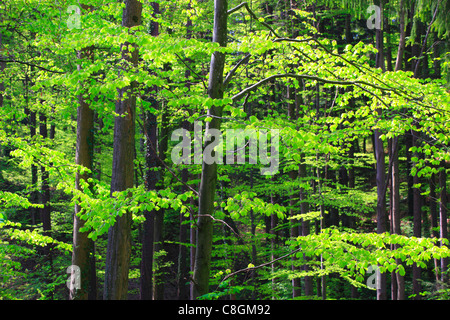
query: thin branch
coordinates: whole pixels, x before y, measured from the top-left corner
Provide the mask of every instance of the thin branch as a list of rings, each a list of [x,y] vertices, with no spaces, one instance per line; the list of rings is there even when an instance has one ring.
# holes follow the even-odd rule
[[[174,53],[175,55],[188,69],[195,74],[198,79],[202,81],[203,87],[204,85],[205,90],[207,90],[207,86],[203,78],[196,72],[176,53]]]
[[[382,91],[395,91],[394,89],[388,88],[383,87],[363,81],[355,80],[357,81],[348,81],[334,80],[326,79],[315,76],[294,74],[290,73],[282,74],[273,75],[261,80],[258,82],[246,88],[237,94],[232,97],[232,101],[236,101],[242,98],[246,94],[255,90],[260,86],[275,79],[282,78],[287,78],[306,79],[320,82],[329,84],[342,85],[344,86],[349,85],[366,85],[371,87],[375,89],[378,89]]]
[[[247,62],[249,59],[251,55],[249,52],[245,57],[238,62],[235,67],[231,70],[230,71],[226,77],[223,83],[223,88],[227,87],[233,76],[237,70],[242,64]]]
[[[268,24],[259,20],[255,14],[250,8],[247,2],[244,2],[242,3],[236,7],[227,11],[228,16],[229,15],[237,11],[243,7],[245,7],[248,12],[251,16],[251,17],[257,21],[271,31],[277,38],[281,38],[272,27]]]
[[[147,132],[143,126],[140,122],[141,121],[137,121],[138,124],[146,137],[150,142],[150,146],[153,152],[155,152],[156,157],[165,168],[181,183],[195,194],[199,197],[199,193],[197,191],[187,184],[180,179],[167,165],[159,156],[153,143],[149,137]]]
[[[235,271],[235,272],[229,274],[222,279],[221,283],[228,279],[229,278],[239,273],[252,271],[269,265],[273,264],[273,263],[286,258],[302,250],[301,246],[300,248],[297,249],[287,254],[268,262],[254,267],[249,267]]]
[[[196,216],[198,217],[202,217],[201,216],[205,217],[209,217],[210,218],[214,221],[220,222],[227,226],[238,238],[241,238],[239,234],[235,232],[235,230],[227,223],[223,220],[219,219],[217,219],[211,215],[207,214],[200,214]]]
[[[61,74],[65,74],[66,72],[55,71],[48,69],[44,67],[39,66],[28,62],[20,61],[15,59],[11,60],[5,60],[0,58],[0,62],[10,63],[12,62],[26,65],[35,67],[41,70],[47,71],[48,72]]]

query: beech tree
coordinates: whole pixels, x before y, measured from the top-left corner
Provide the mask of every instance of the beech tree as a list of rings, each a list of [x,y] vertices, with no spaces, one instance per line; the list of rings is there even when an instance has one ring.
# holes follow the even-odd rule
[[[375,2],[375,7],[356,1],[275,1],[255,0],[250,2],[178,0],[109,2],[96,0],[71,5],[53,1],[10,1],[0,3],[0,115],[0,261],[3,279],[0,297],[6,299],[168,299],[392,299],[448,299],[448,227],[447,223],[448,153],[449,70],[447,0]]]

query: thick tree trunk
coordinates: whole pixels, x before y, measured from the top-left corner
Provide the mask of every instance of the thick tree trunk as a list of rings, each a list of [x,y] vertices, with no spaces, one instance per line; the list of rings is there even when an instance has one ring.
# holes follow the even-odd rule
[[[118,90],[118,96],[115,111],[118,115],[115,119],[113,151],[113,166],[111,182],[111,195],[117,191],[123,191],[133,187],[134,176],[135,132],[135,120],[136,96],[132,91],[136,84],[132,82],[130,85]],[[104,298],[106,300],[126,299],[128,291],[128,277],[131,248],[131,212],[125,212],[121,216],[117,216],[115,224],[109,229],[107,251],[105,265],[105,275]],[[142,7],[142,3],[137,0],[127,0],[123,11],[122,26],[127,27],[137,26],[141,23]],[[122,46],[122,60],[130,62],[136,67],[138,60],[138,49],[136,46],[133,52],[128,51],[128,42]]]
[[[212,244],[213,226],[211,216],[214,210],[214,200],[217,178],[217,163],[208,164],[203,160],[201,180],[199,191],[199,213],[197,223],[197,243],[195,263],[193,279],[194,285],[194,299],[207,293],[209,289],[209,280]],[[218,99],[223,98],[223,75],[225,60],[225,54],[220,52],[214,52],[211,58],[209,83],[208,88],[208,96],[213,99]],[[227,0],[215,0],[213,41],[224,47],[227,41],[227,11],[228,5]],[[208,129],[220,129],[221,119],[216,117],[222,117],[222,107],[213,106],[208,110],[208,114],[215,116],[212,121],[208,123],[205,134],[208,135]],[[214,141],[207,141],[205,147],[209,144]]]
[[[73,232],[73,246],[72,265],[76,265],[80,268],[81,276],[80,280],[81,288],[78,290],[71,288],[70,293],[70,298],[80,300],[91,300],[96,299],[95,270],[91,270],[92,260],[94,257],[94,244],[92,240],[88,238],[88,232],[81,232],[80,230],[86,222],[78,216],[83,209],[76,203],[75,208]],[[80,94],[77,115],[77,137],[76,156],[75,160],[76,164],[92,171],[93,167],[94,131],[94,112]],[[92,172],[86,173],[81,173],[77,172],[76,176],[75,185],[76,189],[82,191],[80,181],[83,180],[87,183],[88,178],[92,177]],[[87,48],[78,53],[78,59],[88,58],[93,60],[93,55],[92,48]],[[81,70],[80,64],[77,70]]]

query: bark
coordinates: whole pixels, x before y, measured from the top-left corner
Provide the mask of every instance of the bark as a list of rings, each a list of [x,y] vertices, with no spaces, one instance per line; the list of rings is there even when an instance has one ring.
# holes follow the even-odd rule
[[[307,201],[308,196],[305,188],[300,188],[300,213],[305,214],[309,212],[309,205]],[[305,294],[307,296],[313,296],[313,279],[311,276],[307,276],[304,278]],[[301,235],[306,236],[310,234],[310,222],[302,220],[301,225]],[[306,178],[306,163],[301,163],[299,166],[299,179]],[[305,271],[309,271],[310,269],[308,265],[305,265],[301,268]],[[304,157],[302,154],[301,161],[303,162]],[[305,255],[303,258],[309,260]],[[305,180],[303,179],[301,182]]]
[[[292,121],[296,121],[297,116],[296,111],[295,98],[295,94],[294,87],[293,89],[289,83],[286,89],[287,89],[288,111],[288,116]],[[292,278],[292,296],[293,298],[301,296],[301,283],[300,278]],[[299,229],[298,225],[300,220],[294,219],[291,220],[290,235],[293,240],[299,236]],[[291,190],[292,194],[290,196],[290,215],[292,216],[296,214],[296,210],[294,208],[296,200],[298,196]],[[291,180],[293,181],[297,178],[298,174],[298,170],[296,171],[293,170],[288,173]],[[295,255],[291,258],[293,263],[292,266],[292,271],[299,271],[295,261],[298,260]]]
[[[405,48],[406,39],[405,20],[405,0],[400,0],[399,9],[399,19],[400,37],[398,46],[397,59],[396,57],[395,71],[400,70],[402,70],[403,59]]]
[[[447,210],[446,205],[447,207],[447,199],[446,182],[447,178],[446,169],[446,164],[444,160],[441,165],[442,168],[439,174],[440,201],[439,209],[440,229],[440,238],[444,239],[448,239]],[[444,282],[448,279],[448,276],[444,274],[447,272],[448,264],[448,258],[441,258],[441,281]],[[445,246],[442,242],[440,246]]]
[[[375,131],[375,142],[376,164],[376,171],[377,193],[377,233],[380,234],[386,232],[386,191],[385,185],[386,181],[385,166],[385,155],[384,151],[383,142],[380,138],[380,132],[377,128]],[[382,273],[377,275],[377,280],[379,285],[377,288],[377,300],[387,300],[386,283],[386,275]]]
[[[177,295],[179,300],[187,300],[189,297],[189,288],[187,284],[189,280],[189,273],[190,267],[188,263],[188,249],[186,245],[185,245],[188,241],[188,228],[187,219],[183,213],[180,213],[179,220],[180,223],[179,228],[180,232],[179,239],[180,242],[178,254],[179,255],[178,262],[177,287]],[[183,168],[181,173],[183,185],[183,192],[189,191],[186,186],[191,176],[187,168]],[[188,18],[187,25],[186,23],[187,31],[186,38],[191,40],[192,28],[192,21]],[[192,131],[191,126],[189,121],[183,121],[183,129],[188,131]],[[185,72],[185,78],[188,80],[191,74],[189,68]],[[188,81],[186,81],[186,88],[190,89],[190,85]],[[190,3],[189,6],[190,9]]]
[[[141,267],[140,290],[140,300],[149,300],[156,299],[154,289],[154,276],[153,271],[154,257],[154,253],[157,249],[155,247],[156,215],[159,213],[155,210],[149,211],[145,210],[144,213],[145,220],[143,224],[142,237],[142,254]],[[144,134],[146,138],[146,152],[145,156],[146,166],[146,170],[144,180],[146,190],[155,190],[158,179],[158,173],[155,168],[159,165],[157,151],[158,141],[157,132],[158,130],[156,114],[149,111],[144,111]],[[155,21],[151,21],[150,27],[151,35],[155,37],[159,35],[159,23]],[[159,12],[159,4],[152,1],[151,5],[153,10],[152,16],[155,17]],[[155,98],[150,96],[148,99],[154,109],[159,109],[158,102]],[[157,91],[157,86],[148,91]]]
[[[80,281],[81,287],[78,291],[74,288],[70,288],[70,298],[74,300],[91,300],[96,299],[96,290],[95,269],[91,270],[91,266],[95,265],[94,258],[94,244],[92,240],[88,238],[89,232],[81,232],[80,230],[86,222],[78,216],[82,211],[81,205],[76,204],[75,209],[73,231],[73,244],[72,265],[77,265],[80,269]],[[80,183],[83,180],[88,183],[88,179],[92,176],[93,164],[94,134],[94,112],[80,93],[77,114],[77,138],[75,163],[91,171],[90,172],[76,173],[75,186],[77,190],[83,192]],[[78,52],[78,58],[81,59],[87,58],[93,61],[93,55],[92,48],[86,48]],[[81,65],[78,65],[78,70],[81,71]]]
[[[400,138],[396,137],[392,139],[390,156],[391,155],[392,170],[391,177],[391,192],[392,196],[391,201],[391,216],[392,234],[401,234],[400,221],[400,180],[399,161],[398,157],[399,145],[399,139]],[[393,285],[393,291],[392,295],[395,300],[405,300],[405,288],[404,277],[396,273],[393,273],[392,281]],[[395,244],[392,249],[396,250],[399,249],[399,245]],[[402,262],[398,258],[395,263],[399,264]]]
[[[208,164],[203,161],[201,178],[199,192],[199,213],[197,223],[197,243],[195,263],[193,278],[194,286],[194,290],[193,295],[194,299],[207,293],[209,289],[209,280],[212,244],[213,226],[211,216],[213,214],[217,177],[217,163]],[[209,83],[208,86],[208,96],[213,99],[223,98],[223,75],[225,60],[225,54],[220,52],[214,52],[211,58]],[[227,30],[227,9],[228,5],[227,0],[215,0],[213,42],[217,43],[222,47],[226,46]],[[209,129],[220,129],[221,122],[220,118],[215,117],[208,124],[206,130],[206,135]],[[213,106],[208,110],[208,114],[219,117],[222,117],[222,107]],[[205,147],[213,141],[207,141]]]
[[[134,82],[129,85],[118,90],[118,99],[116,103],[115,112],[119,115],[115,119],[113,151],[113,167],[111,181],[111,195],[117,191],[123,191],[133,187],[134,177],[134,166],[135,142],[134,138],[135,132],[135,119],[136,97],[132,90],[136,85]],[[126,299],[128,291],[128,277],[131,249],[131,212],[125,212],[121,216],[117,216],[115,223],[109,230],[105,267],[105,275],[104,298],[106,300]],[[141,24],[142,7],[142,3],[136,0],[127,0],[123,11],[122,22],[123,27],[132,27]],[[128,42],[122,46],[122,59],[125,65],[128,61],[136,67],[138,60],[138,49],[136,46],[133,52],[128,51]]]
[[[383,141],[380,139],[381,133],[377,128],[374,132],[374,150],[376,158],[376,173],[377,195],[377,233],[381,234],[387,231],[386,216],[386,184],[385,161],[385,155]],[[376,67],[385,71],[383,55],[383,30],[381,28],[376,30],[376,47],[378,50],[376,57]],[[386,274],[382,273],[377,273],[377,300],[387,300],[386,283]],[[383,0],[380,0],[381,20],[383,22]],[[379,116],[382,117],[382,112],[378,109]]]
[[[158,213],[154,210],[150,211],[145,210],[144,213],[145,220],[143,224],[142,243],[142,252],[141,271],[140,288],[141,300],[153,300],[153,267],[154,243],[155,221],[155,215]],[[158,177],[155,169],[158,165],[157,160],[157,154],[155,150],[157,142],[157,122],[156,115],[150,112],[145,112],[145,117],[144,121],[145,125],[146,145],[146,171],[144,181],[146,190],[155,190]]]
[[[49,173],[45,167],[41,165],[41,204],[43,204],[43,208],[40,209],[41,220],[43,224],[43,229],[44,235],[50,236],[51,230],[51,215],[50,217],[51,208],[49,203],[50,201],[50,192],[49,177]],[[39,117],[40,125],[40,134],[44,139],[48,138],[47,120],[47,116],[41,113],[40,113]],[[48,248],[46,251],[48,252]]]
[[[422,215],[421,211],[422,201],[419,188],[415,187],[413,190],[413,236],[418,238],[421,237],[421,231],[422,225],[421,221],[422,219]],[[420,296],[421,286],[420,282],[421,276],[421,269],[414,262],[413,267],[413,292],[415,295],[414,300],[420,300]],[[418,132],[412,132],[413,138],[413,146],[418,147],[417,136]],[[418,178],[417,173],[413,178],[413,185],[420,183],[419,176]],[[415,156],[419,156],[416,153]]]

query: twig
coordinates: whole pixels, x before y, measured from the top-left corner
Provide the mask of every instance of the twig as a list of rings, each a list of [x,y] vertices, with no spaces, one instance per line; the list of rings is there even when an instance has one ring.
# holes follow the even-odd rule
[[[205,217],[209,217],[214,221],[220,222],[226,225],[236,236],[240,238],[240,235],[234,231],[234,229],[228,224],[223,220],[214,218],[212,215],[206,214],[198,214],[197,217],[201,217],[201,216]]]
[[[277,261],[284,259],[300,251],[301,251],[302,248],[301,247],[287,254],[268,262],[257,266],[241,269],[229,274],[222,279],[221,283],[228,279],[229,278],[239,273],[246,272],[258,269],[272,264]]]
[[[48,69],[44,67],[39,66],[28,62],[20,61],[15,59],[9,60],[0,59],[0,62],[10,63],[12,62],[26,65],[35,67],[41,70],[43,70],[49,72],[61,74],[65,74],[66,72],[55,71]]]

